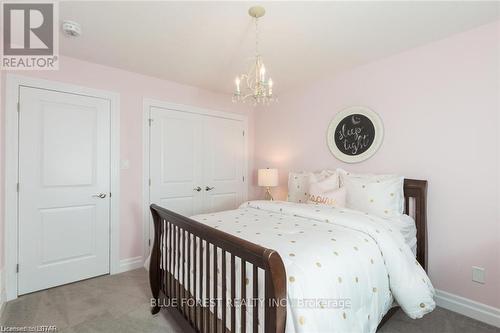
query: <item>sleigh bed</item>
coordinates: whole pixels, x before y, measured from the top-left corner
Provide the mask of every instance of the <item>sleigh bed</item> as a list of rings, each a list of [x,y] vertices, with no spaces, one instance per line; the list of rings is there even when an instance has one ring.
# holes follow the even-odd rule
[[[154,301],[152,311],[153,315],[158,313],[162,306],[175,307],[189,324],[194,332],[249,332],[284,333],[286,328],[287,320],[287,284],[291,277],[287,277],[284,261],[279,253],[271,248],[267,248],[220,230],[215,226],[211,226],[168,210],[154,204],[150,206],[154,224],[154,236],[150,264],[150,283]],[[405,213],[414,218],[417,231],[416,238],[417,242],[416,257],[417,262],[423,269],[427,270],[426,249],[426,203],[427,181],[406,179],[404,183]],[[392,307],[378,322],[379,328],[397,311],[398,307]],[[248,312],[247,307],[257,306],[258,300],[262,300],[259,310]],[[209,299],[218,299],[210,303]],[[249,300],[254,303],[240,301]]]

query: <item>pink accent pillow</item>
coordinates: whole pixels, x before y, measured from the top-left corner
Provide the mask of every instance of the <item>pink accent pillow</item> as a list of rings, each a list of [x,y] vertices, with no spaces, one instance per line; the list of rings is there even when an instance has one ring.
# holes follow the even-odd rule
[[[319,186],[316,184],[311,184],[309,195],[308,203],[317,204],[321,204],[340,208],[345,207],[346,199],[346,191],[345,187],[338,188],[333,190],[325,191]]]

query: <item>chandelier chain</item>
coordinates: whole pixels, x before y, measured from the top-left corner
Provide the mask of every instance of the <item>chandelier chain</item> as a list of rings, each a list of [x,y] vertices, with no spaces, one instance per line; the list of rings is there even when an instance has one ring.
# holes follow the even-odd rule
[[[254,18],[255,22],[255,30],[256,38],[255,42],[256,52],[256,56],[260,55],[259,54],[259,38],[258,21],[258,17]]]

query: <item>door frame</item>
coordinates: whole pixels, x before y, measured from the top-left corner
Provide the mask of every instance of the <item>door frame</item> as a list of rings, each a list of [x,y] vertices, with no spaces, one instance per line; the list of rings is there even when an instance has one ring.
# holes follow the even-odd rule
[[[243,188],[243,201],[248,200],[249,186],[249,176],[248,163],[249,159],[248,146],[248,118],[246,114],[219,111],[187,105],[179,104],[148,98],[143,98],[143,189],[143,218],[144,248],[145,258],[149,257],[150,249],[150,240],[152,219],[149,207],[150,203],[149,178],[150,180],[150,116],[149,112],[151,107],[157,107],[169,110],[203,115],[222,118],[237,120],[242,122],[244,133],[244,149],[243,174],[245,178]]]
[[[119,105],[120,97],[119,93],[82,87],[75,85],[14,74],[7,74],[5,92],[6,99],[5,112],[5,181],[4,188],[5,192],[4,205],[5,236],[4,240],[5,256],[5,277],[6,301],[18,298],[18,277],[17,272],[18,258],[18,225],[19,221],[18,210],[19,204],[17,187],[19,172],[19,124],[18,120],[19,91],[20,87],[28,87],[74,94],[109,100],[110,104],[110,190],[112,194],[110,198],[110,233],[109,266],[110,274],[119,273],[119,250],[120,228],[119,220],[120,202],[120,110]]]

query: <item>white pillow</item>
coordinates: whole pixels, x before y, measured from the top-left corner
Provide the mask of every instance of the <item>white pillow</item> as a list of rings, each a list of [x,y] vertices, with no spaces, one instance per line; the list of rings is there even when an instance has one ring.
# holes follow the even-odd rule
[[[330,180],[329,185],[333,189],[339,188],[339,182],[338,175],[336,171],[330,170],[324,170],[316,173],[310,172],[289,172],[288,187],[288,201],[298,203],[306,203],[308,199],[309,195],[309,189],[311,182],[316,182],[325,180],[327,178],[334,177]]]
[[[336,169],[340,176],[341,186],[346,187],[346,207],[382,217],[393,217],[400,216],[404,211],[404,195],[403,191],[404,177],[395,175],[352,174],[341,169]]]
[[[315,174],[311,175],[310,180],[309,191],[314,187],[316,191],[320,191],[325,192],[334,190],[339,188],[340,186],[339,178],[337,173],[330,175],[325,174],[329,171],[322,171],[324,172],[318,175]]]

